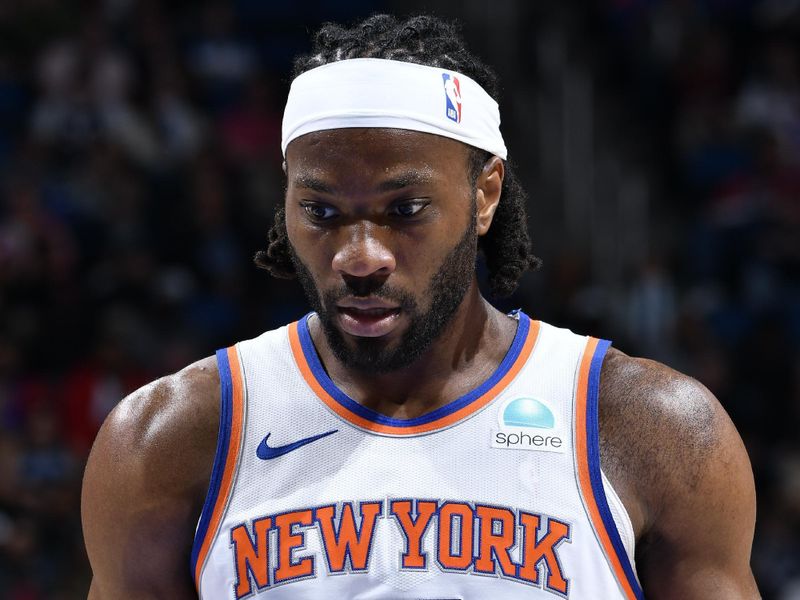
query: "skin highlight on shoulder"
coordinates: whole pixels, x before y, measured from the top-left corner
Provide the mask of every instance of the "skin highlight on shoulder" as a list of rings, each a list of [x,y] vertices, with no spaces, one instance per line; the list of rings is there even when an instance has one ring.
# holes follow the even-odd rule
[[[663,492],[663,486],[674,478],[680,479],[687,488],[695,487],[699,466],[712,449],[719,436],[715,400],[700,382],[651,360],[631,357],[613,348],[608,353],[602,369],[599,413],[602,463],[604,470],[622,496],[634,497],[628,489],[632,480],[654,497]],[[639,533],[658,518],[651,508],[647,514],[642,513],[637,501],[631,501],[635,529]]]
[[[219,419],[219,377],[214,358],[205,358],[176,373],[157,380],[126,397],[110,414],[97,437],[87,465],[83,490],[82,513],[87,550],[95,574],[89,598],[177,598],[192,597],[193,587],[186,558],[190,552],[197,518],[200,513],[209,481],[214,457]]]

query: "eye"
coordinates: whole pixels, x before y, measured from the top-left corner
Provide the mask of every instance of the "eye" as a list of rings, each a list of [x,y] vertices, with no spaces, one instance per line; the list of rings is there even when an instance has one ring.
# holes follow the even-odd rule
[[[415,216],[429,204],[429,201],[425,200],[414,200],[400,203],[395,205],[392,209],[393,214],[405,218],[409,218]]]
[[[311,219],[317,221],[327,221],[337,216],[337,212],[336,209],[328,205],[316,202],[305,202],[300,204]]]

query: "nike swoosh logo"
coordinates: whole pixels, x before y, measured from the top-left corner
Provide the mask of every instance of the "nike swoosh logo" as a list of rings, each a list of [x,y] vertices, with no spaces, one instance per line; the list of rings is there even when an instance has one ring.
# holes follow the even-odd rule
[[[258,447],[256,453],[258,457],[263,460],[268,460],[277,458],[289,453],[306,445],[328,436],[337,432],[339,430],[333,430],[328,432],[305,438],[286,445],[274,447],[268,445],[268,440],[271,434],[267,434]]]

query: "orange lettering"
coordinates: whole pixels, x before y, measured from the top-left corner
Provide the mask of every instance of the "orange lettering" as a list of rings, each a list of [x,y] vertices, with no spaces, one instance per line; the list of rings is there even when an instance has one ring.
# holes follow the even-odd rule
[[[510,577],[516,576],[516,566],[511,559],[510,550],[515,544],[515,520],[513,512],[506,508],[497,508],[488,506],[478,505],[476,511],[480,524],[480,539],[479,554],[475,563],[475,571],[485,573],[495,573],[495,557],[499,564],[503,575]],[[500,533],[494,533],[494,527],[497,522],[500,526]]]
[[[438,560],[443,569],[466,570],[473,561],[473,512],[470,506],[463,503],[447,502],[442,505],[439,511]],[[460,534],[458,551],[454,553],[453,544],[454,519],[458,519]]]
[[[312,524],[312,510],[308,510],[295,511],[275,516],[275,525],[278,529],[278,566],[275,572],[275,583],[281,582],[306,576],[312,574],[314,569],[314,557],[305,557],[294,563],[292,557],[293,550],[304,545],[305,537],[303,532],[294,533],[295,526],[307,526]]]
[[[361,523],[360,529],[356,527],[352,503],[343,504],[339,523],[338,532],[334,524],[335,506],[331,505],[315,509],[315,520],[318,522],[330,572],[343,572],[349,556],[351,570],[356,571],[366,570],[373,539],[377,516],[382,512],[382,502],[362,502],[359,508]]]
[[[252,591],[250,578],[251,574],[259,590],[269,585],[268,576],[268,532],[271,526],[271,519],[267,517],[253,521],[253,527],[255,538],[255,545],[245,525],[240,525],[231,530],[231,540],[233,544],[237,576],[235,591],[237,599],[249,595]]]
[[[544,561],[547,571],[544,581],[544,587],[566,595],[568,590],[568,582],[562,572],[556,552],[557,546],[564,540],[569,541],[570,526],[552,518],[548,519],[546,533],[541,539],[537,539],[537,533],[540,527],[540,516],[522,512],[520,516],[520,522],[523,527],[522,548],[522,564],[519,569],[518,577],[534,584],[539,584],[539,573],[538,566],[540,562]]]
[[[423,536],[437,507],[437,503],[430,501],[416,501],[416,518],[411,517],[412,500],[397,500],[390,503],[390,511],[395,517],[406,540],[406,548],[402,556],[401,568],[410,569],[426,569],[426,554],[421,550]]]

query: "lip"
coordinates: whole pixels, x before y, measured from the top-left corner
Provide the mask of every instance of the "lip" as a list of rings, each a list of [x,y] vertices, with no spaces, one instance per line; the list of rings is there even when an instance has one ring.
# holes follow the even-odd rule
[[[361,310],[382,309],[393,310],[399,308],[398,304],[378,298],[367,298],[347,297],[337,303],[337,307],[341,309],[354,309]]]
[[[346,299],[337,303],[339,323],[343,331],[351,335],[359,337],[380,337],[386,335],[395,329],[399,323],[401,315],[401,310],[399,306],[379,299]]]

